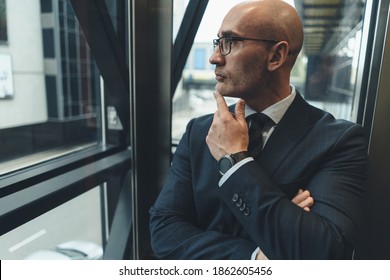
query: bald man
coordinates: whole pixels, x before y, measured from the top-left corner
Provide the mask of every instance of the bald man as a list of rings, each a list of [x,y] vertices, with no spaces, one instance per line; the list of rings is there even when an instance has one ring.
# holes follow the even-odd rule
[[[330,114],[308,104],[290,82],[290,73],[303,44],[303,33],[301,21],[295,9],[282,1],[274,0],[244,2],[232,8],[225,17],[214,41],[214,52],[209,61],[215,65],[216,86],[214,95],[218,109],[214,115],[207,115],[190,121],[177,149],[167,181],[150,212],[151,216],[150,224],[152,247],[157,257],[164,259],[263,259],[267,257],[271,259],[351,259],[357,239],[366,170],[366,146],[362,126],[342,120],[337,120]],[[224,96],[239,98],[237,104],[230,109],[226,104]],[[302,193],[304,188],[306,197],[297,200],[294,196]]]

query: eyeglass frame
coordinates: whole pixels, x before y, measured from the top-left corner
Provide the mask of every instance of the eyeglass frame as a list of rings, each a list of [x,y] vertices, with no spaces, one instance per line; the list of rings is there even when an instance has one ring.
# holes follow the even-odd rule
[[[224,56],[227,56],[231,51],[231,46],[233,41],[241,41],[248,40],[253,41],[264,42],[274,44],[281,42],[277,40],[264,39],[258,38],[240,37],[234,36],[230,37],[226,36],[223,36],[216,39],[213,39],[213,46],[214,50],[218,45],[221,54]],[[225,39],[224,40],[228,39],[230,40],[229,45],[229,50],[225,55],[224,52],[222,50],[221,43],[220,45],[221,39]]]

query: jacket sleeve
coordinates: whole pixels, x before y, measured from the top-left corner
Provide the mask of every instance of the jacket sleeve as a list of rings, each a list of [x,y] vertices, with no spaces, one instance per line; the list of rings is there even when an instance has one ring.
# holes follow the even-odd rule
[[[190,142],[190,137],[193,121],[187,126],[187,130],[179,144],[175,154],[167,181],[157,199],[154,206],[150,210],[150,220],[151,242],[152,248],[157,258],[164,259],[250,259],[252,253],[257,247],[255,243],[244,239],[223,233],[217,230],[207,230],[203,229],[199,226],[196,207],[194,201],[193,189],[191,177],[193,175],[191,171]]]
[[[242,166],[225,182],[219,190],[220,198],[228,205],[231,211],[268,258],[273,259],[351,259],[359,228],[361,206],[364,189],[366,170],[366,145],[362,128],[357,125],[351,125],[345,130],[326,154],[303,187],[309,190],[314,199],[315,203],[310,212],[305,211],[291,202],[257,162],[253,161]]]

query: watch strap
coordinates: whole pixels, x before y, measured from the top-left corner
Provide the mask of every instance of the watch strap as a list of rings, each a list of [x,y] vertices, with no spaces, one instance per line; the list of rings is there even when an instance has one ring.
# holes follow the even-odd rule
[[[243,151],[229,155],[234,159],[235,163],[237,163],[242,160],[248,157],[249,157],[249,155],[247,151]]]

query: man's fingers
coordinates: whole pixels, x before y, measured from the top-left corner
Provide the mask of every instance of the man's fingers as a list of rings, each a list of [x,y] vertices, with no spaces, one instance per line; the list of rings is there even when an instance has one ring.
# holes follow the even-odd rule
[[[216,90],[214,92],[214,97],[216,101],[217,105],[218,112],[220,116],[227,113],[230,114],[229,109],[225,100],[223,96]]]
[[[235,116],[238,121],[244,121],[246,124],[245,115],[245,101],[241,99],[236,103],[235,110]]]
[[[309,207],[309,208],[313,206],[314,204],[314,199],[311,197],[309,197],[299,203],[298,206],[300,206],[302,208]]]
[[[307,190],[299,189],[298,193],[297,194],[292,200],[293,204],[294,203],[305,210],[309,212],[311,207],[314,205],[314,200],[309,191]]]
[[[299,189],[298,193],[296,195],[292,200],[295,204],[298,204],[304,200],[311,195],[310,194],[308,191],[303,191],[303,189]]]

